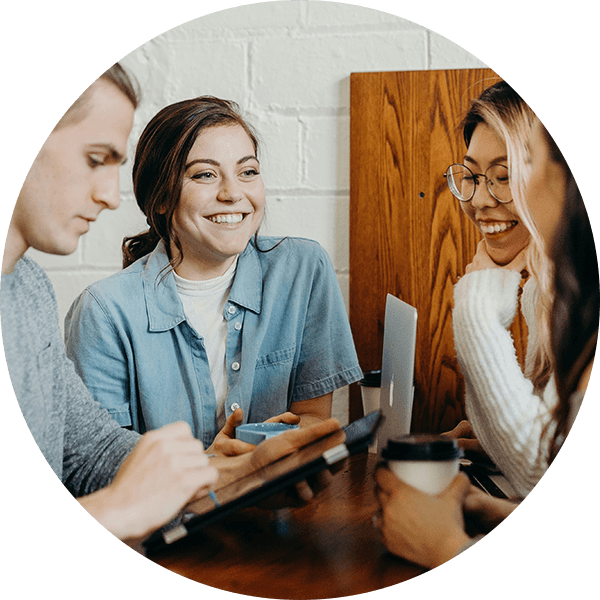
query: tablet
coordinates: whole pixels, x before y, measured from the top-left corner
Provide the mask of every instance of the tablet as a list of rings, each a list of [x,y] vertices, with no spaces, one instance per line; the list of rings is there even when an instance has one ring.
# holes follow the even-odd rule
[[[508,497],[500,487],[496,484],[492,478],[492,473],[499,473],[499,471],[495,470],[473,460],[466,458],[461,460],[460,470],[468,476],[471,483],[493,497],[502,498],[506,499]]]
[[[346,439],[344,443],[339,443],[339,430],[316,440],[291,454],[215,489],[212,494],[188,505],[185,510],[186,514],[180,523],[167,530],[162,529],[152,534],[143,544],[146,554],[153,554],[193,534],[242,508],[251,506],[276,493],[283,491],[292,485],[333,465],[349,456],[366,450],[373,440],[376,431],[383,419],[379,410],[353,422],[344,428]]]

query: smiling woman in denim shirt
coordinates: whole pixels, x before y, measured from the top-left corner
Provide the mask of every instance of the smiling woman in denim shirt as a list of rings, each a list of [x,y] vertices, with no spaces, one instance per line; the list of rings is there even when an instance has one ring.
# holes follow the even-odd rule
[[[206,96],[169,105],[154,117],[140,136],[133,169],[134,192],[139,206],[146,216],[150,230],[123,241],[124,270],[87,288],[73,304],[66,319],[65,332],[68,353],[92,394],[122,426],[144,432],[181,419],[189,423],[195,436],[214,452],[237,455],[252,448],[235,438],[235,427],[243,422],[281,421],[302,426],[330,417],[333,391],[362,378],[345,309],[331,260],[318,243],[306,239],[258,237],[257,232],[264,216],[265,193],[260,171],[257,137],[233,102]]]

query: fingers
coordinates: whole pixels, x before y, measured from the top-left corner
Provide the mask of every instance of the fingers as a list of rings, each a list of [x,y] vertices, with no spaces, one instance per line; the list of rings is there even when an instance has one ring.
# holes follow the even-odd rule
[[[183,421],[177,421],[164,426],[158,429],[153,430],[146,433],[142,436],[142,439],[146,439],[150,441],[168,439],[194,439],[191,429],[188,423]]]
[[[377,470],[375,476],[377,486],[379,491],[388,496],[397,491],[401,490],[405,487],[410,487],[399,479],[393,472],[386,467],[381,466]]]
[[[310,489],[313,497],[317,496],[320,492],[327,488],[331,482],[333,478],[333,476],[329,469],[326,469],[315,474],[311,475],[304,481]]]
[[[236,427],[240,425],[243,421],[244,414],[242,409],[238,407],[227,419],[225,425],[221,431],[225,435],[230,438],[235,438],[235,431]]]
[[[455,439],[460,438],[470,438],[474,436],[474,434],[470,423],[466,420],[462,420],[451,430],[447,432],[442,433],[441,435],[447,437]]]
[[[226,439],[222,440],[216,441],[213,446],[215,452],[231,457],[235,456],[239,456],[252,451],[257,447],[255,445],[235,439]]]
[[[256,464],[265,464],[284,457],[309,444],[329,434],[333,434],[337,432],[337,437],[334,441],[342,444],[345,440],[345,434],[341,429],[337,419],[331,418],[307,427],[290,430],[263,442],[258,447],[255,454]]]
[[[208,489],[216,484],[219,478],[219,472],[215,467],[209,466],[205,466],[201,467],[197,467],[197,471],[195,475],[193,488],[197,491],[194,493],[206,492]]]
[[[276,422],[290,424],[298,424],[300,421],[300,416],[288,411],[288,412],[269,418],[264,422]]]
[[[295,484],[296,492],[301,502],[306,503],[310,502],[314,498],[315,494],[309,485],[306,481],[301,481]]]
[[[468,420],[463,420],[459,422],[456,428],[455,428],[458,434],[457,438],[458,437],[465,438],[474,438],[475,436],[471,425]]]
[[[441,495],[445,496],[447,495],[452,496],[458,500],[462,504],[467,495],[469,494],[471,486],[470,482],[467,476],[462,473],[458,473],[445,491]]]
[[[487,493],[473,485],[471,485],[466,494],[464,499],[464,503],[463,507],[466,512],[476,511],[480,508],[482,501],[488,497]]]
[[[193,470],[204,468],[209,466],[209,459],[204,451],[199,452],[192,448],[179,444],[163,444],[160,448],[150,449],[148,453],[148,458],[156,464],[163,463],[165,467],[177,471],[195,471]]]
[[[189,425],[183,422],[176,422],[155,430],[148,432],[142,436],[134,451],[138,457],[147,456],[147,460],[154,461],[158,460],[176,462],[178,467],[182,466],[191,468],[208,465],[208,458],[204,452],[204,447],[201,441],[193,437]]]
[[[284,439],[295,449],[299,448],[313,441],[336,431],[341,431],[339,421],[334,418],[330,418],[305,428],[291,430],[282,434],[277,437]]]
[[[464,450],[478,452],[482,450],[480,443],[477,439],[459,438],[457,441],[457,445]]]

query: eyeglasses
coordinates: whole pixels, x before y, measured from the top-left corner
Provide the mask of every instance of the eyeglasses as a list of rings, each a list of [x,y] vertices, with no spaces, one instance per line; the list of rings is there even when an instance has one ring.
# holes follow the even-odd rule
[[[479,177],[484,177],[487,189],[494,199],[501,203],[508,203],[512,202],[512,197],[509,185],[509,172],[507,167],[503,165],[493,165],[488,168],[484,174],[474,174],[467,166],[460,164],[454,164],[449,167],[444,175],[451,193],[461,202],[467,202],[471,201],[475,194],[476,188],[479,183]]]

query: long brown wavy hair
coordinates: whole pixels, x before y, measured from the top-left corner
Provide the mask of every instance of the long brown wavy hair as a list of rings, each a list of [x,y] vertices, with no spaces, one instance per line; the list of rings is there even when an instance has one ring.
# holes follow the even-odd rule
[[[554,459],[568,432],[568,425],[574,418],[571,396],[577,390],[581,377],[594,358],[597,341],[600,312],[600,292],[597,255],[590,223],[581,194],[568,164],[548,131],[542,125],[542,130],[550,151],[551,160],[562,168],[566,176],[566,196],[562,215],[558,220],[558,227],[550,248],[550,257],[554,263],[554,299],[551,311],[551,340],[555,377],[559,400],[553,415],[556,427],[551,444],[550,459]]]
[[[164,243],[172,269],[176,268],[182,260],[182,247],[172,223],[175,210],[179,202],[187,157],[198,135],[208,128],[227,125],[239,125],[247,132],[258,157],[259,143],[257,134],[241,115],[239,107],[236,103],[211,96],[202,97],[181,101],[165,107],[151,120],[142,133],[137,146],[133,168],[133,186],[137,204],[146,217],[149,229],[141,234],[124,238],[122,247],[124,268],[153,251],[161,239]],[[172,256],[172,246],[178,249],[178,255]]]

